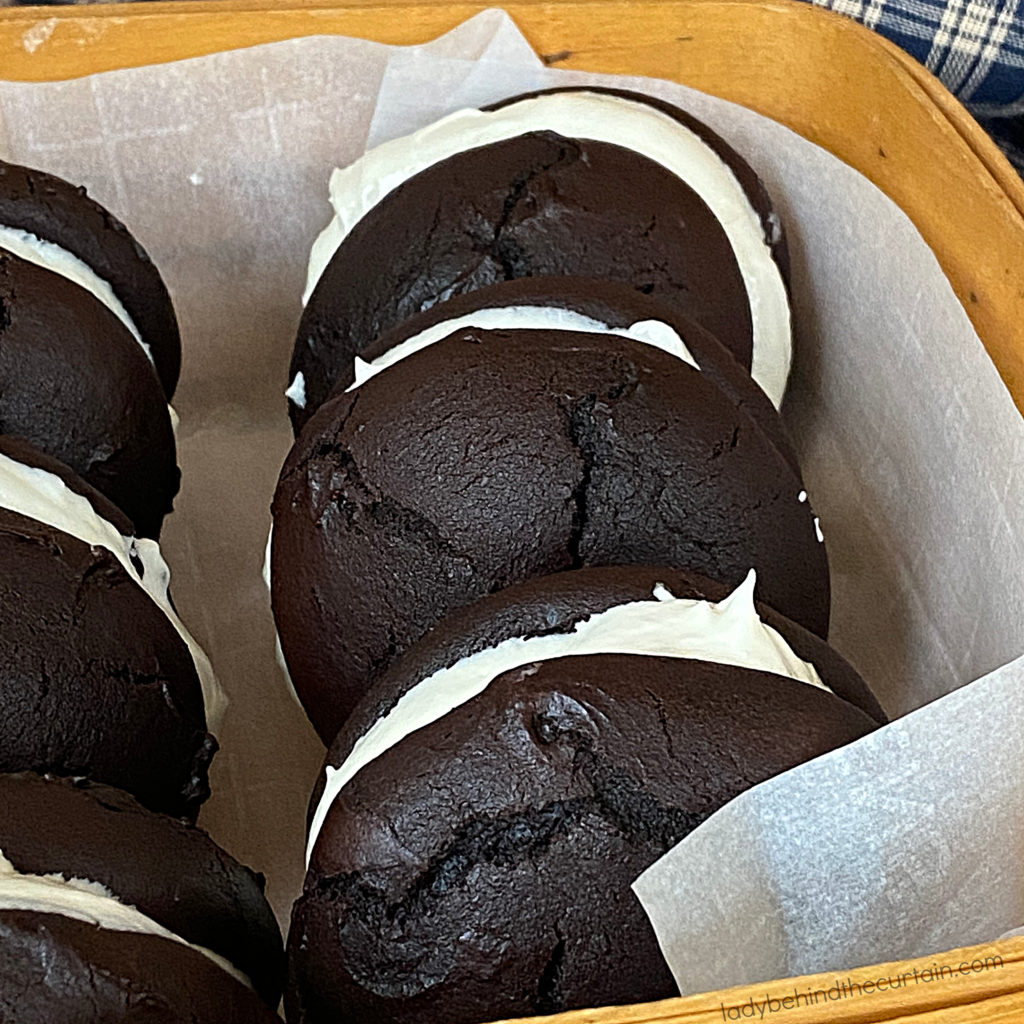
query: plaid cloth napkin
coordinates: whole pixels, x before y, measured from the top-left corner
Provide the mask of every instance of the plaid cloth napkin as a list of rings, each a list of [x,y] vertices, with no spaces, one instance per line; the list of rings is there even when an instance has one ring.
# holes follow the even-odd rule
[[[810,0],[815,3],[851,17],[893,41],[917,59],[955,94],[1002,148],[1020,172],[1024,173],[1024,0]]]

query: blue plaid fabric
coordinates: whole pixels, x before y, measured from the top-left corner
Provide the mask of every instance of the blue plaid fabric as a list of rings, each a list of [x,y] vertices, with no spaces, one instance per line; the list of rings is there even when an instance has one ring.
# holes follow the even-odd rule
[[[1024,0],[811,0],[815,3],[851,17],[885,36],[915,57],[955,94],[1001,146],[1018,169],[1024,174]]]

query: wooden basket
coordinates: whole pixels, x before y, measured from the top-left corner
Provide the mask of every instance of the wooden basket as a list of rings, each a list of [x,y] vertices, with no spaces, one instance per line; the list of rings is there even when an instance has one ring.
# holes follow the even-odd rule
[[[1020,409],[1024,406],[1024,182],[961,105],[924,69],[893,45],[849,20],[805,4],[768,0],[570,0],[556,3],[521,0],[503,5],[547,63],[584,70],[668,78],[748,106],[789,126],[860,170],[905,210],[934,251]],[[161,62],[311,34],[345,34],[395,44],[424,43],[491,5],[471,2],[297,2],[293,0],[215,0],[198,2],[0,10],[0,78],[29,81],[66,79],[104,70]],[[1024,1024],[1024,941],[1022,937],[913,960],[759,984],[645,1005],[572,1012],[544,1020],[561,1024],[701,1024],[749,1020],[786,1024],[889,1022],[893,1024]]]

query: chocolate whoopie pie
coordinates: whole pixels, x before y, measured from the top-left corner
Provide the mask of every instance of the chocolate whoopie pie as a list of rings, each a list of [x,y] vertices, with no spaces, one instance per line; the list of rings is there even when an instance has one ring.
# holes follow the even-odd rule
[[[339,732],[314,795],[309,871],[291,920],[286,1008],[290,1024],[356,1019],[367,1024],[459,1024],[666,998],[677,993],[649,922],[630,888],[636,877],[728,800],[761,781],[871,732],[885,718],[863,681],[824,642],[774,614],[770,629],[752,600],[752,581],[712,604],[699,595],[722,594],[719,586],[669,569],[629,568],[565,573],[494,595],[438,626],[377,682]]]
[[[202,953],[162,935],[136,933],[99,927],[90,922],[61,914],[0,909],[0,1020],[31,1024],[213,1024],[280,1024],[280,1018],[248,987]]]
[[[224,958],[251,981],[253,987],[272,1008],[278,1005],[284,981],[284,957],[281,935],[264,893],[264,880],[218,847],[205,832],[183,821],[147,811],[126,792],[94,782],[23,773],[0,776],[0,854],[22,875],[53,875],[99,884],[115,897],[194,946],[203,947]]]
[[[685,318],[655,298],[619,282],[570,276],[546,276],[514,279],[455,296],[405,320],[369,345],[340,376],[331,393],[332,397],[354,386],[407,354],[468,326],[490,329],[554,329],[625,335],[643,340],[688,359],[748,412],[799,472],[798,464],[787,432],[772,403],[760,387],[750,388],[751,377],[720,342],[695,322]]]
[[[698,571],[733,586],[755,567],[763,600],[821,636],[827,632],[829,601],[828,563],[798,473],[744,409],[685,361],[636,340],[563,332],[465,330],[407,357],[360,387],[325,404],[301,435],[284,465],[275,498],[271,558],[273,607],[282,647],[297,692],[322,739],[328,742],[369,684],[406,648],[455,609],[503,587],[550,572],[601,564],[665,564]]]
[[[104,498],[62,466],[19,441],[4,438],[0,446],[0,654],[0,772],[31,770],[92,777],[130,791],[148,808],[193,817],[209,792],[207,771],[217,743],[207,731],[207,713],[215,725],[224,701],[204,654],[178,619],[167,595],[168,572],[155,542],[131,538],[129,523]]]
[[[752,169],[718,137],[676,108],[643,95],[611,90],[572,89],[519,97],[492,110],[463,110],[409,137],[382,145],[331,178],[331,198],[337,215],[312,248],[306,303],[291,362],[290,414],[297,431],[322,402],[355,357],[384,332],[439,301],[508,279],[570,274],[617,281],[658,298],[671,309],[698,322],[728,348],[779,406],[792,357],[788,299],[782,268],[788,267],[780,223]]]
[[[677,599],[713,603],[724,602],[735,589],[694,572],[668,567],[630,565],[589,567],[534,578],[497,591],[453,612],[405,652],[358,703],[345,725],[345,735],[361,735],[394,707],[398,700],[421,680],[512,638],[570,634],[581,621],[617,606],[640,601],[655,602],[654,591],[663,586]],[[887,715],[859,673],[827,642],[758,599],[752,604],[759,621],[777,632],[796,657],[814,666],[829,690],[879,723],[887,724]],[[336,767],[347,753],[334,741],[326,761]],[[322,788],[319,784],[313,798],[316,803]],[[737,636],[734,644],[741,646],[743,637]]]
[[[66,464],[125,511],[140,536],[157,538],[164,516],[170,512],[180,479],[171,416],[163,389],[148,356],[118,318],[91,293],[68,279],[0,249],[0,433],[20,436]]]
[[[30,257],[53,270],[63,271],[103,296],[149,352],[168,402],[173,396],[180,372],[181,350],[177,319],[163,279],[147,253],[125,225],[87,194],[85,189],[46,172],[0,161],[0,247]]]

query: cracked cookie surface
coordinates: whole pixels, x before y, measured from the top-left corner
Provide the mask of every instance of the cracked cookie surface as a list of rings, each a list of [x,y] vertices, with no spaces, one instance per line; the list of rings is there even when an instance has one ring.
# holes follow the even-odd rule
[[[394,1024],[455,1024],[670,997],[675,988],[646,917],[629,887],[637,876],[722,804],[756,783],[870,732],[877,724],[853,705],[816,687],[762,672],[685,659],[600,655],[556,658],[503,673],[481,694],[401,741],[358,772],[336,798],[314,851],[303,894],[292,915],[288,1007],[289,1024],[345,1019]],[[350,722],[338,739],[349,748],[359,732]]]
[[[489,319],[488,329],[523,326],[500,322],[501,311],[526,308],[576,313],[614,331],[626,331],[633,325],[645,323],[663,325],[675,333],[702,371],[746,411],[799,472],[798,464],[788,434],[769,397],[758,387],[752,388],[750,375],[721,343],[692,320],[674,311],[656,298],[644,294],[624,283],[570,275],[546,276],[538,278],[523,278],[502,282],[449,298],[406,320],[378,338],[360,354],[367,363],[387,357],[388,353],[424,332],[485,312]],[[348,389],[355,381],[354,365],[345,365],[331,393],[332,398]]]
[[[510,586],[451,613],[411,647],[377,680],[353,711],[329,748],[324,763],[337,768],[352,754],[352,743],[393,710],[403,696],[433,674],[513,638],[536,637],[572,633],[580,622],[622,603],[655,600],[654,591],[660,584],[677,599],[719,602],[729,597],[730,588],[695,573],[663,566],[596,566],[548,575]],[[855,669],[825,641],[758,601],[755,608],[761,621],[777,631],[796,656],[815,666],[822,681],[834,694],[858,708],[875,721],[884,724],[888,719],[878,701]],[[310,800],[310,820],[323,792],[325,776],[321,771]]]
[[[797,499],[803,485],[788,459],[736,401],[679,359],[637,342],[564,332],[466,330],[403,360],[358,389],[325,403],[285,461],[274,502],[274,532],[271,556],[274,613],[292,679],[312,721],[326,744],[370,683],[406,648],[455,609],[524,579],[584,566],[650,564],[690,569],[734,587],[755,567],[761,600],[822,636],[827,630],[829,598],[827,559],[815,535],[811,508]]]
[[[360,352],[386,330],[445,299],[506,280],[545,275],[575,274],[624,283],[643,293],[657,296],[670,308],[697,321],[719,339],[747,369],[751,359],[751,313],[746,288],[730,243],[717,219],[697,193],[664,167],[633,151],[606,143],[568,139],[544,130],[460,153],[431,167],[399,186],[357,223],[326,267],[300,321],[289,377],[303,373],[306,407],[291,406],[292,422],[299,430]]]
[[[127,573],[114,554],[11,511],[0,510],[0,700],[5,712],[0,728],[0,772],[29,770],[93,778],[129,791],[150,809],[193,818],[209,793],[207,773],[217,742],[207,733],[202,690],[190,651],[161,608]]]

